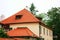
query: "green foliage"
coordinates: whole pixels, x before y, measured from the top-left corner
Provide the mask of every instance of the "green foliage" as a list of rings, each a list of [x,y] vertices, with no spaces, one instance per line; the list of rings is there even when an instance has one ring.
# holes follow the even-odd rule
[[[60,37],[60,7],[56,8],[56,7],[51,9],[47,12],[48,16],[51,20],[50,23],[48,20],[47,24],[49,27],[50,25],[52,29],[53,28],[54,35],[57,35],[58,37],[58,39],[57,40],[59,39],[60,40],[59,37],[60,39],[59,35]]]
[[[31,12],[33,12],[35,8],[34,4],[32,2],[30,9]]]
[[[46,24],[47,24],[47,22],[49,19],[46,13],[42,13],[36,16],[42,18],[42,22]]]
[[[44,20],[47,21],[46,23],[49,27],[53,28],[54,35],[57,35],[59,40],[60,30],[60,8],[58,7],[57,9],[56,7],[51,9],[47,12],[48,19],[49,17],[49,20]]]
[[[46,14],[44,13],[42,13],[38,15],[38,17],[45,18],[46,16]]]
[[[35,10],[35,7],[33,3],[32,3],[30,8],[29,8],[32,14],[36,15],[36,12],[38,12],[38,10]]]
[[[60,7],[56,8],[55,6],[55,8],[51,8],[47,13],[48,14],[40,14],[39,17],[41,17],[43,22],[48,26],[48,27],[53,28],[53,35],[58,36],[57,40],[60,40]]]
[[[0,38],[7,38],[8,36],[4,31],[4,29],[2,28],[0,28]]]

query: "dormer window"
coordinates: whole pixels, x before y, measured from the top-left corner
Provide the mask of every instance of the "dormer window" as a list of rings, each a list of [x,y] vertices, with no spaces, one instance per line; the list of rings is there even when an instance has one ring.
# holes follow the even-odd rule
[[[16,15],[16,19],[20,19],[22,16],[23,15]]]

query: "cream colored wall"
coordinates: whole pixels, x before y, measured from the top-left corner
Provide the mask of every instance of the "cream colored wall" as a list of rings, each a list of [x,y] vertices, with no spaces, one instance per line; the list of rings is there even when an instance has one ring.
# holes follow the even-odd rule
[[[20,24],[10,24],[10,27],[14,29],[18,27],[27,27],[34,33],[38,36],[39,36],[39,23],[24,23]],[[44,38],[46,40],[53,40],[53,35],[49,35],[49,31],[51,33],[53,33],[52,30],[49,29],[40,25],[41,27],[41,32],[40,37],[41,35],[43,39]],[[47,35],[46,31],[44,35],[43,33],[43,28],[45,28],[45,31],[48,30],[48,35]]]
[[[10,27],[14,29],[18,27],[27,27],[34,33],[38,36],[39,36],[39,23],[24,23],[20,24],[11,24]]]
[[[41,32],[40,37],[41,35],[43,39],[44,37],[44,40],[53,40],[53,34],[52,30],[49,29],[45,27],[41,26]],[[43,28],[45,28],[45,35],[43,32]],[[48,31],[48,36],[47,33],[47,29]],[[49,35],[50,32],[51,35]]]

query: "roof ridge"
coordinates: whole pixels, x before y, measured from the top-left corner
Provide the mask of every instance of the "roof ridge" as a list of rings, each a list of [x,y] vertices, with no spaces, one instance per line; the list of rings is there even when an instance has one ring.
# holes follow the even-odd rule
[[[27,22],[40,22],[39,19],[36,18],[31,12],[24,8],[25,9],[21,10],[15,14],[14,14],[11,16],[2,21],[3,24],[7,24],[14,23],[18,23],[22,22],[20,23]],[[21,19],[17,20],[15,18],[16,15],[23,15],[23,17]],[[28,17],[28,21],[27,19]],[[30,18],[30,19],[29,20],[29,18]]]
[[[27,27],[26,32],[30,35],[28,31],[27,32],[27,28],[29,30]]]
[[[37,35],[32,32],[28,27],[27,29],[29,30],[28,33],[30,36],[29,31],[32,33],[32,37],[36,36],[39,37]]]
[[[12,15],[1,21],[2,22],[13,16],[17,14],[21,11],[23,10],[21,10]]]
[[[30,30],[27,27],[26,29],[14,29],[14,30],[11,30],[7,32],[7,35],[9,35],[9,36],[18,36],[19,35],[19,36],[31,36],[31,37],[39,37],[36,35]],[[18,34],[17,35],[15,35],[17,31],[20,31],[20,32],[18,32]],[[20,32],[22,32],[23,34],[20,34]],[[26,35],[23,35],[26,34]],[[21,30],[21,31],[20,30]],[[23,31],[23,32],[22,31]],[[24,32],[25,32],[25,33]],[[15,34],[14,33],[15,33]],[[33,35],[32,34],[33,34]],[[34,36],[33,36],[34,35]]]
[[[37,19],[31,12],[27,10],[27,11],[31,13],[31,17],[32,15],[35,20]],[[39,22],[39,19],[38,20]]]

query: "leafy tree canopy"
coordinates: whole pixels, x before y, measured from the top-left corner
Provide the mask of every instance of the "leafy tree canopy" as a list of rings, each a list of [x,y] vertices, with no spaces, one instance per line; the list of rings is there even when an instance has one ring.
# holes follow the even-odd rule
[[[60,34],[60,8],[58,7],[59,8],[55,8],[57,7],[53,8],[47,12],[47,13],[49,17],[52,21],[49,23],[48,22],[48,26],[50,26],[54,28],[56,34]]]
[[[42,20],[47,26],[53,28],[54,35],[57,35],[58,37],[58,39],[56,40],[60,40],[59,37],[60,39],[60,7],[56,8],[55,6],[55,8],[51,8],[47,13],[46,16],[47,14],[46,18],[47,17],[46,19],[43,18],[45,18],[44,15],[42,19],[44,19],[44,20]],[[47,21],[47,19],[48,19],[48,20]]]
[[[38,12],[38,10],[35,10],[35,7],[33,3],[32,3],[30,8],[29,8],[32,14],[36,15],[36,12]]]
[[[4,29],[2,28],[0,28],[0,38],[7,38],[8,36],[4,31]]]

